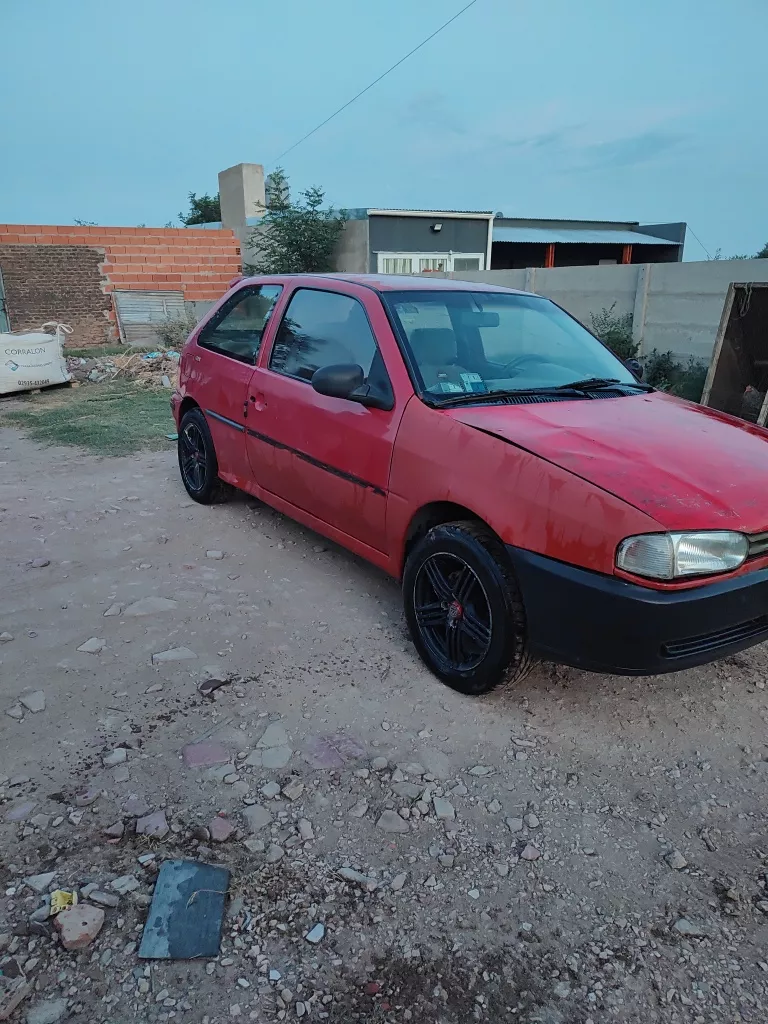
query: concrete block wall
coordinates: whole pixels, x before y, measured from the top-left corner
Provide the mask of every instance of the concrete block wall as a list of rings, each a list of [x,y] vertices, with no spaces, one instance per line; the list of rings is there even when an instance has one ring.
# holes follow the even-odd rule
[[[691,356],[709,362],[728,288],[731,283],[768,282],[768,259],[752,260],[573,267],[542,269],[457,272],[440,276],[531,291],[551,298],[587,326],[591,328],[591,316],[615,304],[614,315],[631,313],[633,318],[633,336],[643,355],[655,349],[661,352],[671,351],[679,360]]]
[[[28,308],[28,299],[17,289],[9,289],[8,279],[16,276],[13,265],[35,265],[34,279],[26,294],[47,295],[45,320],[58,319],[66,322],[74,316],[79,299],[71,292],[99,288],[107,310],[107,327],[99,332],[91,319],[89,326],[71,336],[71,345],[95,344],[116,338],[116,318],[109,295],[114,290],[181,291],[187,301],[215,301],[227,290],[230,281],[241,272],[240,243],[232,230],[66,226],[0,225],[0,247],[7,252],[0,259],[6,293],[6,304],[12,330],[25,329],[29,318],[39,312],[40,302],[36,299]],[[100,260],[90,259],[91,273],[87,284],[75,285],[82,259],[78,254],[81,246],[99,254]],[[61,273],[71,263],[69,284],[58,283],[46,268],[55,263]]]

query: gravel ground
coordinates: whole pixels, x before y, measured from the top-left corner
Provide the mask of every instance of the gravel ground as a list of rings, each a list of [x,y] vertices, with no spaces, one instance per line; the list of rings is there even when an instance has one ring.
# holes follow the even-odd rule
[[[425,672],[403,629],[397,583],[328,542],[246,497],[209,509],[186,500],[171,452],[102,460],[68,449],[41,449],[9,429],[0,435],[0,1004],[24,992],[13,1020],[94,1022],[329,1020],[438,1024],[471,1021],[576,1024],[603,1022],[765,1022],[768,1016],[768,836],[766,832],[766,650],[762,647],[700,670],[643,680],[591,675],[545,664],[520,687],[475,700],[453,693]],[[158,868],[165,858],[198,858],[232,871],[220,955],[215,960],[143,961],[136,954]],[[55,888],[75,890],[92,910],[81,950],[66,951],[47,908]],[[204,695],[201,682],[229,680]],[[203,753],[219,764],[195,767]]]

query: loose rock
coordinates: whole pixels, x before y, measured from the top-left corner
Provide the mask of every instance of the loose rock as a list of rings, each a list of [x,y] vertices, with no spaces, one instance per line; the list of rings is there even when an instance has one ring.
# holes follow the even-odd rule
[[[38,690],[31,693],[20,696],[19,701],[27,710],[33,713],[38,713],[45,710],[46,704],[45,694],[42,690]]]
[[[216,816],[210,822],[208,826],[211,840],[215,842],[224,842],[229,839],[235,830],[235,825],[228,818],[220,816]]]
[[[305,936],[305,939],[312,944],[318,944],[323,938],[325,934],[325,927],[323,924],[319,923],[313,926]],[[275,980],[279,980],[280,974]]]
[[[703,937],[705,933],[703,929],[686,918],[679,918],[673,926],[673,930],[679,934],[688,937]]]
[[[45,1000],[31,1007],[27,1013],[26,1024],[57,1024],[67,1012],[67,1000],[64,998]]]
[[[267,808],[260,804],[255,804],[244,809],[243,815],[251,832],[255,832],[270,824],[272,820],[272,814]]]
[[[125,895],[136,890],[140,884],[137,878],[132,875],[124,875],[113,879],[110,884],[111,888],[120,895]]]
[[[166,816],[164,811],[160,810],[138,819],[136,826],[136,830],[137,834],[146,836],[151,838],[162,839],[166,837],[170,831]]]
[[[148,596],[130,604],[125,608],[124,615],[127,617],[140,617],[152,615],[175,609],[179,606],[175,600],[154,596]]]
[[[102,756],[102,762],[105,767],[113,767],[126,761],[127,759],[127,752],[125,748],[121,747],[118,747],[113,749],[113,750]]]
[[[441,820],[455,820],[455,810],[452,804],[446,799],[437,797],[433,797],[433,805],[436,817]]]
[[[302,794],[304,790],[304,783],[297,779],[293,779],[282,788],[282,793],[285,797],[293,802],[297,800]]]
[[[54,925],[60,934],[62,945],[69,951],[86,948],[96,938],[104,924],[105,916],[104,910],[87,904],[80,904],[58,914],[54,920]]]
[[[262,749],[274,747],[288,746],[288,736],[283,726],[278,723],[270,723],[257,743],[257,748]]]
[[[396,812],[392,810],[385,810],[376,823],[379,828],[386,832],[393,833],[405,833],[409,831],[410,827],[408,823]]]
[[[30,876],[25,879],[25,884],[31,888],[36,892],[41,894],[47,891],[56,876],[56,872],[48,872]]]
[[[688,863],[686,859],[680,851],[676,849],[674,849],[666,853],[664,858],[669,867],[675,870],[681,870],[687,867]]]
[[[197,655],[193,651],[186,647],[182,646],[157,653],[152,655],[152,664],[157,664],[196,659]]]
[[[79,646],[77,649],[80,652],[92,654],[98,654],[106,645],[106,640],[94,637],[89,639]]]

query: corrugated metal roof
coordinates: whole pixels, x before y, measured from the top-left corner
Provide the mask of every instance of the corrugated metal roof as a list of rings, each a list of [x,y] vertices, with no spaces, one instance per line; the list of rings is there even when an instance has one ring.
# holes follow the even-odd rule
[[[668,246],[680,244],[671,240],[628,230],[615,230],[611,229],[601,230],[558,229],[526,227],[493,227],[493,242],[542,243],[572,243],[639,245],[660,244]]]
[[[468,214],[475,215],[490,216],[493,211],[487,210],[452,210],[440,209],[436,210],[430,209],[406,208],[388,208],[377,207],[368,209],[369,213],[379,212],[382,213],[424,214],[428,215],[445,214]]]
[[[396,216],[425,216],[430,217],[455,215],[465,217],[469,216],[487,219],[492,216],[492,211],[484,210],[430,210],[395,208],[369,207],[371,208],[346,208],[346,214],[347,220],[364,220],[373,215]]]

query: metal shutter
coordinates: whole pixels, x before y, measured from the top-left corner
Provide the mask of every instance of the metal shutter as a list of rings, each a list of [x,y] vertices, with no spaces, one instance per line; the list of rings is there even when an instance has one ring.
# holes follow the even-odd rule
[[[140,291],[114,291],[114,299],[121,339],[125,344],[157,346],[162,343],[153,326],[168,320],[184,316],[184,297],[182,292],[168,291]]]

